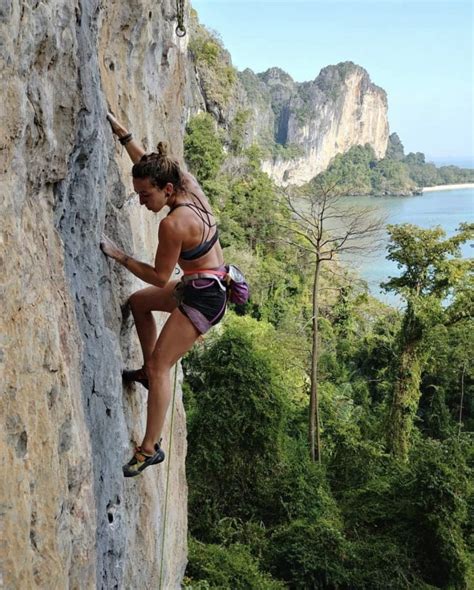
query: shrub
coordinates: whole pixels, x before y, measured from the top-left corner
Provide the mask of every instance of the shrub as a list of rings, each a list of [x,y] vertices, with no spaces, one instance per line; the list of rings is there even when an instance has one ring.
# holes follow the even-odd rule
[[[216,176],[223,161],[225,156],[221,139],[217,131],[215,121],[208,113],[198,115],[190,120],[186,128],[186,134],[184,140],[184,156],[191,170],[196,176],[199,182],[204,182]]]
[[[190,450],[188,465],[188,478],[190,482],[190,509],[192,516],[191,528],[203,540],[213,540],[212,533],[220,519],[227,516],[250,519],[255,515],[264,522],[272,522],[281,517],[283,507],[274,499],[283,451],[283,437],[288,404],[284,391],[284,383],[279,377],[279,371],[268,352],[255,346],[252,337],[244,326],[252,322],[245,318],[237,319],[225,327],[224,332],[201,353],[196,350],[188,357],[187,373],[195,404],[188,430]],[[264,337],[265,325],[258,329],[259,337]]]
[[[230,60],[230,56],[214,33],[209,31],[204,27],[198,24],[195,31],[192,32],[192,37],[189,44],[189,50],[195,62],[200,75],[200,79],[207,102],[213,102],[221,106],[226,105],[231,96],[237,77],[237,73]]]
[[[469,499],[473,497],[472,471],[466,463],[466,446],[459,439],[454,438],[441,442],[430,439],[420,441],[411,456],[412,463],[406,488],[405,513],[410,519],[408,526],[414,540],[413,549],[425,578],[430,583],[440,587],[467,588],[466,579],[472,575],[472,562],[463,534],[463,527],[468,524]]]
[[[271,536],[271,553],[268,558],[271,571],[278,578],[284,580],[288,588],[298,590],[328,589],[347,588],[348,577],[347,564],[349,557],[349,545],[338,528],[321,520],[315,522],[299,519],[278,528]]]
[[[235,544],[225,547],[214,544],[203,544],[191,538],[189,542],[189,561],[186,573],[187,577],[184,588],[191,590],[277,590],[283,590],[285,586],[260,570],[258,561],[253,557],[245,546],[240,544]]]

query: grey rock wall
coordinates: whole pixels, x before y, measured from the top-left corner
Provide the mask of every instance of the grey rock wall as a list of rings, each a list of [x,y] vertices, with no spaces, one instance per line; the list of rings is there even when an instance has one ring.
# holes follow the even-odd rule
[[[166,452],[172,443],[171,455],[164,464],[133,480],[124,480],[120,466],[131,457],[132,441],[139,442],[144,428],[146,395],[141,387],[122,388],[122,367],[140,363],[138,344],[126,300],[141,283],[105,257],[98,248],[102,230],[137,257],[150,262],[156,247],[158,218],[142,211],[131,196],[130,161],[113,139],[105,117],[108,103],[149,148],[166,138],[180,157],[185,120],[193,102],[186,58],[186,42],[175,37],[174,2],[82,0],[72,3],[61,0],[0,3],[1,112],[0,127],[2,306],[0,428],[2,478],[0,486],[0,586],[7,588],[160,588],[179,588],[186,562],[187,492],[184,469],[186,434],[179,372],[173,437],[167,421],[163,443]],[[166,533],[162,552],[166,478],[170,465]]]

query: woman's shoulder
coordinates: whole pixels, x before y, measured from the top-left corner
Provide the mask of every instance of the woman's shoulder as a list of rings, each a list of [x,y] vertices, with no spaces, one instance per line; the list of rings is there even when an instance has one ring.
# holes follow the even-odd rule
[[[158,230],[159,240],[172,241],[178,240],[184,236],[182,235],[186,235],[186,221],[182,219],[179,215],[169,215],[169,214],[161,220],[159,226]]]

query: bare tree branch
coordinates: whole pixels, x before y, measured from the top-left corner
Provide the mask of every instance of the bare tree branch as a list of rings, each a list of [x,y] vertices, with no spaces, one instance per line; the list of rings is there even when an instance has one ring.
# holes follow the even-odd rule
[[[335,179],[330,182],[316,181],[311,192],[306,199],[302,197],[295,202],[294,198],[287,190],[286,197],[289,208],[293,216],[294,225],[279,225],[305,241],[305,246],[285,237],[286,242],[302,251],[314,255],[314,260],[309,262],[314,273],[313,286],[313,313],[308,322],[312,325],[309,432],[309,436],[312,460],[321,460],[321,453],[319,437],[320,427],[318,381],[318,367],[319,347],[318,320],[320,307],[319,293],[322,288],[320,281],[321,269],[334,267],[334,260],[341,254],[371,251],[381,240],[379,236],[384,226],[384,220],[376,217],[373,209],[368,207],[357,207],[343,204],[343,191]],[[340,278],[342,280],[347,276],[344,272]]]

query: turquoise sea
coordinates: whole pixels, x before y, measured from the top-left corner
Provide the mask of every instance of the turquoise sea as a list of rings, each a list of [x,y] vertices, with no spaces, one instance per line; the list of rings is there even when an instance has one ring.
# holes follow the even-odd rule
[[[440,225],[446,232],[447,236],[452,236],[461,222],[474,222],[474,188],[428,192],[418,196],[406,197],[347,197],[355,204],[363,206],[372,206],[385,215],[388,224],[395,224],[410,223],[426,228]],[[399,272],[395,263],[386,260],[386,244],[368,258],[353,256],[343,259],[345,263],[358,271],[360,275],[368,283],[371,294],[386,302],[397,306],[401,304],[395,296],[383,293],[379,286],[381,282],[385,281],[391,276],[398,276]],[[474,242],[463,245],[462,256],[467,257],[474,257]]]

